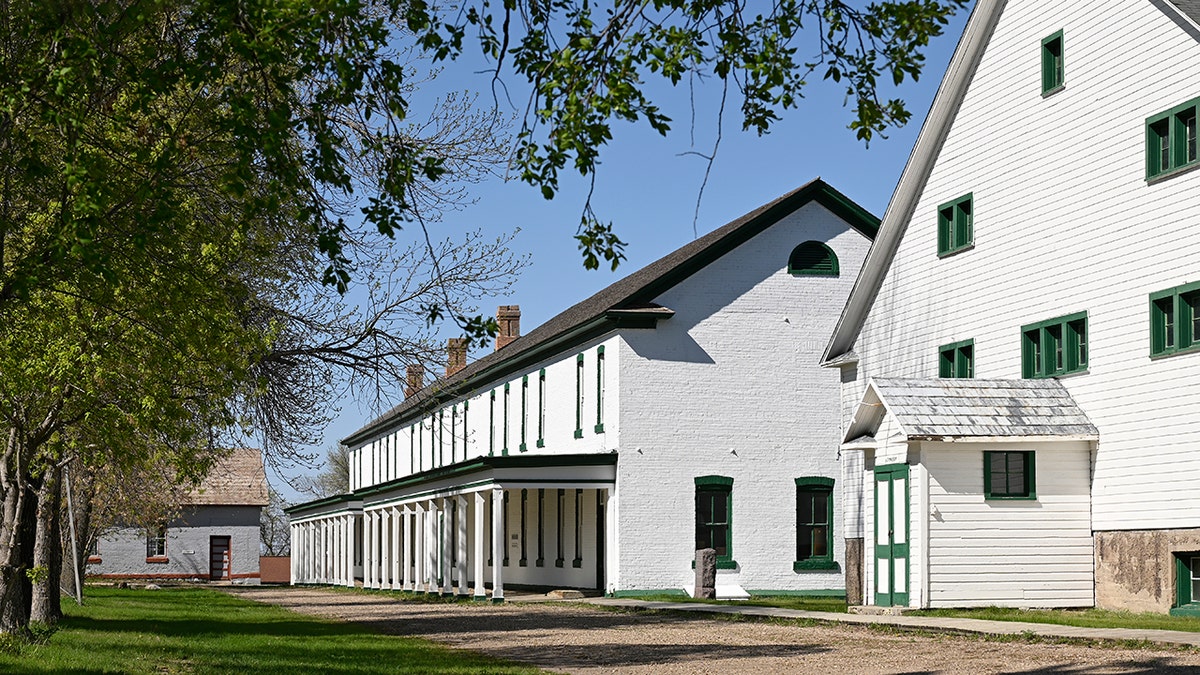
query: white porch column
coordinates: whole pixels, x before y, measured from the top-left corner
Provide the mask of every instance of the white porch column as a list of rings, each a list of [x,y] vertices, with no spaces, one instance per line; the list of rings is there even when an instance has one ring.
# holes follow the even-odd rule
[[[344,516],[344,527],[345,535],[343,541],[344,553],[343,557],[344,567],[344,576],[346,587],[354,587],[354,545],[355,517],[352,513]]]
[[[506,551],[507,543],[504,539],[503,527],[504,509],[504,490],[500,488],[492,489],[492,522],[493,544],[492,556],[493,562],[493,587],[492,602],[503,602],[502,562]]]
[[[384,589],[390,589],[391,555],[392,543],[389,539],[390,531],[390,510],[386,507],[379,510],[379,520],[381,549],[380,556],[380,581],[379,588]]]
[[[321,555],[322,583],[328,584],[331,580],[330,556],[331,540],[330,522],[329,518],[322,518],[321,525],[322,534]]]
[[[440,499],[441,522],[440,535],[440,567],[439,574],[442,582],[439,592],[444,595],[453,595],[454,591],[453,582],[453,572],[451,568],[452,556],[451,546],[453,538],[453,521],[451,504],[453,497]]]
[[[474,571],[474,597],[477,601],[486,599],[486,592],[484,580],[485,561],[487,553],[484,549],[485,533],[485,522],[484,518],[485,510],[484,492],[474,492],[473,497],[473,507],[474,535],[473,549],[474,553],[472,560]]]
[[[412,548],[412,508],[407,504],[402,507],[402,527],[403,535],[401,541],[402,549],[401,553],[403,590],[408,591],[413,590],[413,581],[411,572],[412,560],[411,554]]]
[[[415,543],[414,576],[414,591],[423,592],[427,590],[425,585],[426,575],[425,559],[427,527],[424,503],[416,503],[415,508],[416,521],[413,535]]]
[[[391,523],[392,527],[391,537],[392,557],[392,566],[391,577],[392,579],[391,590],[401,590],[403,586],[402,584],[401,565],[404,542],[401,536],[401,511],[399,507],[393,506],[390,510]]]
[[[300,564],[299,575],[301,583],[307,583],[309,579],[307,578],[309,553],[308,548],[308,522],[300,523],[300,544],[298,553],[300,558]]]
[[[439,570],[438,561],[440,550],[438,538],[438,522],[440,516],[437,501],[432,499],[427,502],[427,511],[425,532],[427,541],[425,566],[427,581],[427,593],[438,593],[440,589],[438,574]]]
[[[459,494],[456,498],[457,518],[457,534],[456,538],[457,572],[459,582],[458,595],[466,597],[468,593],[468,574],[467,570],[468,546],[468,503],[465,496]]]
[[[606,594],[614,590],[619,577],[618,534],[617,530],[618,516],[618,495],[615,487],[606,489],[605,539],[605,577],[601,591]]]
[[[367,539],[366,553],[364,557],[365,575],[365,587],[373,589],[377,587],[378,566],[377,561],[378,551],[377,526],[378,514],[374,511],[369,511],[367,515],[368,520],[364,528],[365,535]]]

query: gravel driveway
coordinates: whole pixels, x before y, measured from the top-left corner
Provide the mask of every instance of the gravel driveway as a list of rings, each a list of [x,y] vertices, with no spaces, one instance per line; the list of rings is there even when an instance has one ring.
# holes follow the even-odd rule
[[[1129,673],[1200,674],[1200,652],[1167,649],[1153,650],[997,641],[967,636],[891,633],[860,626],[795,626],[759,621],[735,621],[633,612],[613,612],[560,603],[519,603],[492,604],[403,602],[380,595],[308,588],[234,587],[226,589],[250,600],[283,606],[297,612],[359,623],[384,634],[415,636],[559,672],[589,674],[758,673],[1002,673],[1019,674]]]

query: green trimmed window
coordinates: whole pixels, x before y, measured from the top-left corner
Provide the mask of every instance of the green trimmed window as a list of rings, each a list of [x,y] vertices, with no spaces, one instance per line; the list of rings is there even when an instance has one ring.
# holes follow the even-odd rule
[[[584,355],[581,353],[577,355],[576,366],[576,404],[575,408],[576,426],[574,434],[575,439],[582,438],[583,434],[582,427],[584,412]]]
[[[1163,356],[1184,352],[1200,350],[1200,283],[1192,283],[1150,294],[1151,357]]]
[[[1200,553],[1196,552],[1175,554],[1176,574],[1176,601],[1170,611],[1171,615],[1200,616]]]
[[[987,499],[1036,499],[1035,468],[1035,453],[1031,451],[984,451],[984,491]]]
[[[816,241],[807,241],[794,248],[788,260],[788,273],[794,276],[839,276],[839,269],[838,258],[832,249],[824,243]]]
[[[1146,128],[1147,160],[1146,175],[1147,181],[1194,165],[1197,161],[1197,113],[1200,108],[1200,97],[1147,119],[1145,124]]]
[[[973,245],[973,194],[968,194],[938,207],[938,255],[942,256],[969,248]]]
[[[1042,68],[1042,91],[1044,95],[1053,93],[1063,88],[1064,80],[1063,31],[1059,30],[1052,35],[1042,40],[1041,46]]]
[[[716,551],[718,569],[732,569],[737,566],[733,559],[732,534],[732,478],[720,476],[704,476],[695,478],[695,520],[696,528],[695,549],[714,548]]]
[[[795,479],[796,493],[796,557],[793,567],[794,571],[838,569],[833,557],[833,495],[834,479],[822,477],[804,477]]]
[[[519,452],[527,452],[527,431],[528,409],[528,388],[529,390],[528,375],[522,377],[521,402],[520,437]]]
[[[496,392],[494,388],[490,393],[489,410],[489,439],[488,456],[494,456],[495,448],[495,435],[496,427],[495,420]]]
[[[1082,312],[1024,326],[1021,330],[1022,338],[1023,378],[1041,378],[1086,371],[1088,362],[1087,312]]]
[[[972,378],[974,374],[973,359],[974,340],[970,339],[949,344],[939,347],[939,377],[946,378]]]
[[[602,345],[597,348],[596,377],[596,422],[594,428],[595,433],[604,433],[604,405],[605,383],[605,347]]]
[[[510,384],[505,382],[503,393],[502,425],[501,452],[501,456],[507,456],[509,449],[509,427],[510,395]]]
[[[539,388],[538,399],[539,403],[538,416],[538,437],[536,443],[536,447],[541,448],[545,446],[545,421],[546,399],[546,371],[543,367],[539,374]]]

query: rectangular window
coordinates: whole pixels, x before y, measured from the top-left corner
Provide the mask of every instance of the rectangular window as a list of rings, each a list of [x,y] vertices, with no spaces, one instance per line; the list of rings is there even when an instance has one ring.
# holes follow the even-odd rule
[[[417,444],[416,452],[417,458],[418,470],[423,472],[424,468],[423,444],[424,438],[423,420],[418,420],[414,426],[414,432],[416,436]]]
[[[521,555],[518,563],[520,567],[527,567],[527,521],[528,493],[527,489],[521,489],[520,516],[520,549]]]
[[[1064,83],[1063,32],[1061,30],[1042,40],[1041,54],[1042,58],[1042,94],[1047,95],[1053,93],[1063,88]]]
[[[409,426],[410,436],[410,452],[409,473],[412,474],[417,472],[416,455],[417,442],[416,425]]]
[[[166,527],[159,527],[147,532],[146,541],[146,558],[161,558],[166,556]]]
[[[555,566],[560,568],[564,566],[564,554],[565,544],[564,540],[565,510],[565,489],[557,489],[556,528],[556,537],[557,551]]]
[[[1197,113],[1200,108],[1200,97],[1146,119],[1146,140],[1147,154],[1146,179],[1151,180],[1194,165],[1197,161]]]
[[[695,478],[695,519],[696,531],[695,546],[696,550],[711,548],[716,550],[718,569],[732,569],[736,567],[733,557],[731,530],[732,492],[733,479],[721,476],[705,476]]]
[[[1024,378],[1043,378],[1085,371],[1088,365],[1088,341],[1086,312],[1074,314],[1023,326],[1021,330],[1022,340],[1022,370]]]
[[[795,478],[796,494],[796,557],[793,567],[794,571],[838,569],[833,557],[833,495],[834,479],[822,477]]]
[[[1152,357],[1165,356],[1177,353],[1200,350],[1200,283],[1191,283],[1150,294],[1151,352]]]
[[[509,541],[509,520],[508,516],[509,510],[510,494],[508,490],[503,491],[503,505],[502,522],[503,540],[504,554],[502,560],[502,566],[507,567],[509,564],[509,557],[508,553],[510,546]]]
[[[584,375],[584,355],[581,353],[577,355],[576,370],[576,404],[575,408],[576,424],[576,428],[574,434],[574,438],[582,438],[583,434],[582,428],[584,401],[584,387],[583,383]]]
[[[1173,615],[1200,616],[1200,553],[1175,553],[1176,573],[1176,601],[1169,612]]]
[[[527,441],[528,397],[528,375],[522,377],[521,402],[520,436],[519,451],[523,452],[527,451]]]
[[[458,411],[457,406],[452,406],[451,410],[452,414],[450,431],[451,439],[451,450],[450,457],[452,465],[457,459],[458,422]]]
[[[510,391],[510,386],[507,382],[504,387],[503,408],[503,418],[501,446],[501,456],[508,456],[509,429]]]
[[[437,422],[437,440],[438,454],[437,461],[439,466],[445,465],[445,430],[444,409],[438,411]]]
[[[462,404],[461,422],[463,458],[465,461],[469,455],[469,449],[468,442],[469,438],[468,429],[468,417],[469,401],[464,400]]]
[[[984,451],[984,491],[987,499],[1036,499],[1034,455],[1033,451]]]
[[[545,422],[546,400],[546,372],[544,368],[539,372],[539,388],[538,399],[539,403],[538,416],[538,437],[536,443],[536,447],[541,448],[545,446]]]
[[[939,377],[946,378],[972,378],[974,374],[973,365],[973,350],[974,346],[973,339],[944,345],[939,348]]]
[[[604,433],[604,419],[603,415],[605,384],[605,347],[602,345],[597,348],[597,356],[596,375],[597,379],[596,390],[596,421],[594,429],[596,433]]]
[[[494,456],[495,446],[495,433],[496,429],[495,418],[495,411],[496,393],[494,389],[490,392],[489,415],[489,439],[488,456]]]
[[[537,522],[537,558],[535,562],[535,567],[544,567],[545,540],[544,533],[545,518],[544,520],[545,508],[545,489],[539,487],[537,495],[537,507],[538,511]]]
[[[573,568],[582,568],[582,519],[583,489],[575,489],[574,519],[574,547],[575,555],[572,564]]]
[[[971,247],[973,243],[973,194],[968,194],[938,207],[938,256],[944,256]]]

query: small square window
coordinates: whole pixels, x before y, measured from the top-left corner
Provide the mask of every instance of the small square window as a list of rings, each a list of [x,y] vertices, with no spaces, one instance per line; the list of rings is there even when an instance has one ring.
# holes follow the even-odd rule
[[[1022,338],[1023,376],[1027,378],[1041,378],[1086,371],[1088,363],[1087,313],[1079,313],[1024,326],[1021,330]]]
[[[939,347],[939,377],[946,378],[972,378],[974,374],[973,361],[973,339],[957,342]]]
[[[1061,89],[1064,85],[1063,32],[1060,30],[1042,41],[1041,55],[1042,59],[1042,94],[1051,94]]]
[[[938,255],[943,256],[970,247],[973,243],[973,196],[969,194],[952,201],[938,207]]]
[[[1034,455],[1033,451],[984,451],[984,491],[986,499],[1036,499]]]

